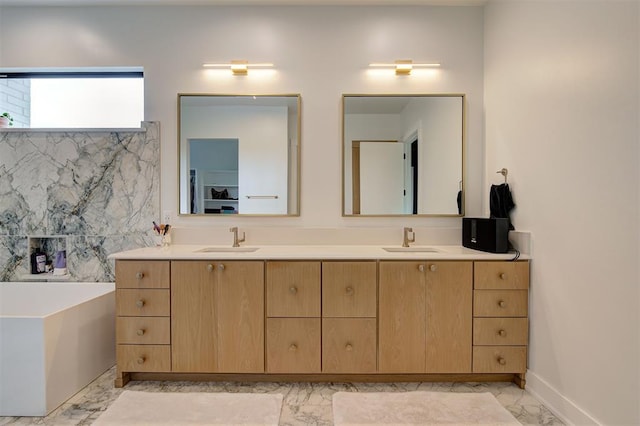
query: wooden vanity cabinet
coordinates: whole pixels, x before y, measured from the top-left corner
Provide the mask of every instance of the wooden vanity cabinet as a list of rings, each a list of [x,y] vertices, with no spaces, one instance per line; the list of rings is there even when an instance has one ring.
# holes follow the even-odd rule
[[[470,373],[472,369],[472,327],[473,263],[468,261],[381,261],[379,265],[379,338],[378,353],[380,373]]]
[[[185,261],[171,261],[171,368],[173,372],[264,373],[264,263],[260,261]]]
[[[116,386],[124,386],[133,372],[143,377],[149,374],[199,373],[289,376],[304,374],[308,377],[343,378],[381,375],[387,379],[411,376],[418,380],[428,380],[429,375],[445,380],[512,379],[524,388],[528,342],[528,308],[529,262],[461,260],[384,260],[116,260],[116,323],[117,363]]]

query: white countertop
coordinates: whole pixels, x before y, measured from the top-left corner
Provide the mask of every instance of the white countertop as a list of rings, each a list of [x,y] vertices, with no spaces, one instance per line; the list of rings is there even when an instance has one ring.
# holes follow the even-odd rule
[[[371,259],[390,260],[488,260],[510,260],[514,258],[514,253],[497,254],[473,250],[460,246],[411,246],[410,250],[425,249],[432,249],[436,251],[422,251],[388,252],[383,247],[401,248],[399,245],[378,246],[372,245],[267,245],[258,246],[244,245],[239,249],[258,247],[256,251],[248,252],[237,251],[205,252],[200,250],[210,248],[220,248],[224,250],[232,250],[231,246],[215,245],[171,245],[167,247],[149,247],[115,253],[109,256],[110,259],[129,260],[234,260],[314,259],[323,260]],[[521,255],[519,260],[528,260],[531,256]]]

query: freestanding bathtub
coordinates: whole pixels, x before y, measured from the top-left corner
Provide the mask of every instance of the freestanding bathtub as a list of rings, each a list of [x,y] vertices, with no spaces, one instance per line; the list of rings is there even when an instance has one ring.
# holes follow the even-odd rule
[[[45,416],[115,364],[115,291],[113,283],[23,282],[0,282],[0,416]]]

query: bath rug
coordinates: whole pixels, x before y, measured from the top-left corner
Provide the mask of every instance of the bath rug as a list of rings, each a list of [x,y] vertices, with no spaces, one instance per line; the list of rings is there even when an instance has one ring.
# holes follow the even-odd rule
[[[334,426],[415,425],[489,425],[504,426],[521,424],[489,393],[461,393],[416,391],[394,393],[338,392],[333,395],[333,404]]]
[[[175,393],[132,391],[124,390],[118,398],[92,425],[97,426],[189,425],[272,425],[277,426],[279,421],[283,396],[279,394],[229,393]]]

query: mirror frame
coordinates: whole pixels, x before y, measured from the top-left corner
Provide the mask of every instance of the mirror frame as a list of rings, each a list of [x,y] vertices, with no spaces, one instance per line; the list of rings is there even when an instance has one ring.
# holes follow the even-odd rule
[[[299,217],[301,206],[301,158],[302,142],[301,119],[302,115],[301,106],[301,96],[299,93],[279,94],[231,94],[227,93],[223,94],[217,93],[177,93],[177,177],[178,203],[177,214],[182,218],[198,218],[207,217],[211,218],[226,217]],[[261,98],[270,97],[296,98],[297,118],[297,151],[295,160],[297,171],[296,169],[295,178],[297,183],[296,194],[296,212],[283,214],[256,213],[224,215],[220,214],[192,213],[181,213],[181,135],[182,131],[181,114],[182,114],[181,101],[182,97],[257,97]]]
[[[462,93],[439,93],[417,94],[406,93],[404,94],[343,94],[341,105],[341,120],[342,118],[341,135],[342,140],[341,149],[341,162],[342,172],[341,195],[341,211],[342,217],[445,217],[465,217],[465,192],[466,170],[466,95]],[[413,97],[460,97],[462,102],[462,112],[461,169],[461,177],[462,179],[460,187],[461,195],[461,213],[448,214],[450,213],[416,214],[346,214],[345,211],[345,153],[346,148],[345,133],[345,103],[346,99],[352,97],[366,98]]]

